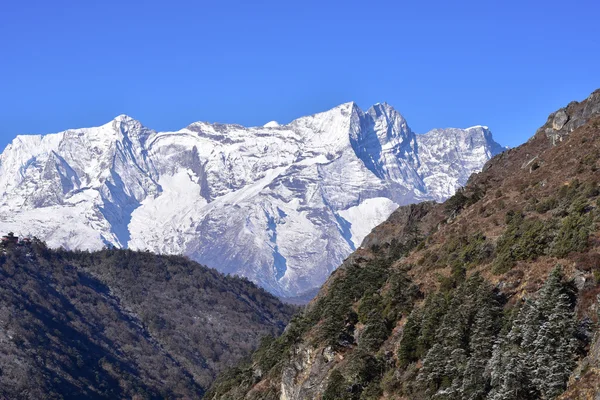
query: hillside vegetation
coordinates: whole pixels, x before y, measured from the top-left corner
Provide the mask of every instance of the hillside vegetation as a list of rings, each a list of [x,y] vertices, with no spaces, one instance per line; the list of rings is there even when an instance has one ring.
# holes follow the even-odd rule
[[[553,114],[527,143],[496,156],[488,162],[481,173],[472,176],[465,188],[443,204],[425,203],[400,208],[388,220],[374,229],[359,249],[336,270],[304,313],[294,319],[278,339],[263,342],[250,361],[221,375],[205,397],[209,399],[471,399],[507,400],[548,399],[593,399],[600,391],[600,341],[597,334],[600,285],[600,172],[600,90],[584,101],[572,103]]]
[[[19,246],[11,245],[0,252],[0,399],[70,399],[91,398],[106,399],[200,398],[217,372],[236,363],[257,346],[261,337],[280,333],[295,310],[245,279],[229,277],[184,258],[123,250],[107,250],[89,253],[48,250],[43,242],[35,240],[30,244]]]

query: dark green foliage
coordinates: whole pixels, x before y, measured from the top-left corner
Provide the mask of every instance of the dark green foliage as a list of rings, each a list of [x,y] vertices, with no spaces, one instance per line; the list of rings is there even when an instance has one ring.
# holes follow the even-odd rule
[[[280,337],[272,341],[265,341],[253,357],[253,365],[258,366],[264,373],[268,371],[271,376],[280,376],[282,363],[286,362],[292,346],[300,341],[302,337],[310,330],[315,344],[330,346],[335,350],[357,346],[354,342],[355,326],[359,321],[365,325],[358,338],[358,344],[349,363],[354,386],[351,394],[346,380],[339,371],[333,371],[326,389],[327,398],[350,398],[358,400],[365,389],[364,398],[369,398],[380,391],[379,379],[383,373],[383,366],[380,360],[372,356],[389,336],[391,330],[402,313],[410,311],[415,300],[420,294],[419,290],[408,278],[405,271],[390,268],[394,257],[401,257],[417,245],[421,239],[417,228],[409,230],[408,240],[403,243],[395,242],[385,255],[383,248],[378,248],[380,258],[366,262],[348,264],[334,273],[343,274],[332,281],[325,296],[321,297],[304,313],[294,318]],[[209,393],[234,393],[223,389],[236,377],[223,381],[219,380]],[[246,371],[251,368],[247,367],[239,371]]]
[[[346,370],[346,375],[353,384],[360,386],[359,392],[371,382],[380,378],[383,372],[383,364],[380,359],[373,355],[373,352],[360,348],[358,348],[350,354],[345,370]]]
[[[492,355],[493,347],[493,343],[500,328],[499,324],[500,310],[499,304],[493,296],[486,295],[484,291],[480,291],[477,303],[478,310],[476,312],[469,337],[468,349],[469,359],[465,366],[460,392],[463,397],[473,400],[483,400],[489,388],[490,382],[489,376],[483,373],[486,369],[488,362]]]
[[[370,295],[380,289],[387,279],[389,272],[389,264],[381,261],[376,261],[364,266],[355,264],[350,266],[344,271],[345,275],[344,279],[338,279],[334,281],[326,297],[319,300],[319,304],[308,313],[307,317],[314,321],[322,320],[319,335],[321,340],[335,347],[343,346],[353,341],[352,337],[353,325],[346,323],[352,312],[352,307],[354,303],[362,298],[365,294]]]
[[[587,154],[581,159],[580,163],[588,166],[595,165],[597,161],[600,157],[600,155],[598,152],[594,153],[593,152]]]
[[[551,210],[555,209],[558,205],[558,201],[555,197],[551,197],[547,199],[540,202],[536,204],[535,209],[537,213],[543,214]]]
[[[360,347],[370,351],[377,351],[389,336],[391,330],[386,320],[379,314],[379,318],[374,318],[368,321],[360,335],[359,343]]]
[[[365,325],[361,333],[359,341],[360,347],[371,351],[376,351],[386,339],[389,335],[390,331],[390,322],[382,315],[382,300],[379,294],[365,295],[359,303],[358,310],[358,315],[359,321]]]
[[[380,319],[381,315],[382,307],[382,301],[381,297],[377,292],[372,294],[368,294],[362,297],[358,305],[358,309],[357,313],[359,322],[364,324],[373,319]]]
[[[503,333],[502,312],[502,301],[485,281],[477,275],[470,277],[461,285],[446,295],[448,307],[441,307],[438,293],[436,301],[427,301],[422,310],[412,312],[405,326],[398,353],[399,367],[409,369],[419,359],[423,362],[416,380],[410,380],[402,390],[416,398],[429,398],[481,400],[554,398],[563,391],[577,356],[576,332],[573,309],[575,302],[574,289],[563,281],[558,267],[549,277],[543,288],[538,292],[536,300],[525,302],[514,319],[508,314],[509,333]],[[419,341],[427,344],[425,355],[419,355],[417,350]],[[432,320],[438,321],[433,335],[425,323]],[[391,380],[386,373],[384,380],[386,386],[390,385]]]
[[[360,396],[360,400],[379,400],[384,392],[381,387],[381,383],[378,379],[369,383],[362,391]]]
[[[404,368],[411,363],[415,362],[419,359],[418,350],[419,336],[421,332],[422,320],[422,316],[420,310],[414,310],[408,317],[404,327],[398,353],[399,367]]]
[[[390,260],[375,260],[365,264],[351,264],[335,272],[344,274],[343,278],[339,278],[333,281],[326,296],[319,298],[313,306],[303,314],[295,317],[290,323],[283,334],[275,340],[265,340],[252,359],[254,365],[259,367],[264,373],[269,372],[272,376],[281,374],[281,364],[287,361],[290,349],[295,344],[300,342],[303,335],[313,329],[315,341],[331,346],[334,350],[353,345],[355,325],[361,320],[365,325],[359,339],[360,344],[356,354],[368,354],[376,351],[381,344],[389,335],[394,321],[387,319],[383,314],[384,309],[389,316],[397,315],[402,310],[409,310],[418,291],[402,271],[390,271]],[[339,372],[333,371],[326,392],[328,396],[343,396],[330,398],[350,398],[350,394],[344,378]],[[223,387],[232,387],[231,382],[241,379],[234,374],[228,379],[220,379],[213,387],[210,392],[213,399],[215,393],[233,393]],[[371,378],[362,376],[361,381],[364,387],[369,386]],[[359,374],[370,373],[370,370],[361,370]],[[239,370],[240,372],[252,370],[247,367]],[[378,386],[374,384],[369,390],[376,390]],[[358,314],[352,308],[357,304]],[[390,288],[389,295],[383,288]],[[355,394],[359,396],[363,387]]]
[[[415,299],[419,298],[421,294],[418,288],[410,279],[404,270],[392,270],[386,284],[382,301],[383,311],[383,317],[392,323],[394,323],[400,319],[402,315],[408,313],[412,310],[413,304]]]
[[[446,297],[443,293],[434,293],[426,298],[422,313],[421,321],[421,327],[417,343],[417,351],[416,353],[418,358],[423,358],[429,349],[433,346],[435,339],[435,335],[441,321],[446,312],[448,305],[448,301]]]
[[[512,324],[512,327],[506,338],[499,340],[495,348],[491,363],[492,387],[489,398],[493,400],[506,399],[530,399],[539,398],[552,399],[564,391],[569,376],[574,366],[577,355],[576,328],[575,330],[573,290],[563,282],[560,269],[556,268],[549,276],[544,286],[539,292],[536,301],[526,301]]]
[[[339,370],[335,369],[330,374],[326,388],[322,395],[323,400],[351,400],[349,386],[346,380]]]
[[[584,251],[588,246],[588,240],[591,229],[592,221],[589,215],[583,215],[578,212],[574,212],[563,219],[560,226],[551,248],[550,254],[559,257],[564,257],[571,252],[578,251]]]
[[[525,219],[521,212],[507,213],[507,229],[497,243],[496,250],[496,257],[493,268],[495,273],[503,273],[509,270],[517,260],[532,260],[546,253],[549,246],[554,238],[554,221],[543,221],[535,219]]]
[[[600,188],[597,182],[589,182],[584,185],[583,194],[586,198],[592,198],[597,196],[600,195]]]
[[[384,325],[388,332],[400,312],[410,309],[415,297],[419,295],[418,289],[412,284],[403,271],[390,270],[390,266],[393,260],[388,258],[369,261],[362,265],[357,263],[348,265],[340,273],[344,273],[343,279],[335,279],[331,285],[325,297],[319,299],[315,305],[305,315],[306,320],[311,322],[306,325],[315,325],[321,320],[316,337],[321,341],[336,348],[346,346],[352,343],[354,327],[353,318],[353,305],[359,301],[359,317],[368,325],[374,325],[368,329],[367,338],[375,340],[370,344],[375,346],[382,334]],[[414,235],[409,235],[408,241],[400,246],[405,254],[418,244],[418,230],[414,229]],[[390,288],[390,294],[385,293],[386,286]],[[369,318],[369,312],[375,313]]]
[[[491,353],[491,340],[499,329],[500,305],[496,296],[487,283],[479,275],[475,275],[466,280],[462,285],[452,292],[449,304],[433,337],[432,341],[433,345],[423,359],[423,366],[419,373],[418,379],[426,393],[432,395],[441,390],[450,398],[460,398],[466,392],[471,396],[484,391],[487,383],[483,376],[478,379],[466,374],[466,370],[473,371],[485,364]]]
[[[567,216],[572,211],[575,204],[584,204],[586,200],[589,188],[590,188],[589,184],[581,184],[579,180],[575,179],[569,185],[565,185],[561,187],[558,193],[558,205],[553,213],[558,216],[563,217]]]
[[[387,251],[389,260],[395,261],[401,258],[414,248],[417,248],[423,245],[423,236],[419,230],[418,226],[415,222],[406,227],[406,240],[402,241],[395,238],[393,238]]]
[[[445,207],[446,214],[451,217],[454,217],[466,206],[469,199],[468,197],[464,195],[463,190],[459,189],[455,194],[446,201],[444,205]]]
[[[509,212],[506,216],[507,228],[497,243],[493,271],[498,274],[504,273],[511,269],[517,260],[533,260],[542,255],[550,255],[558,257],[566,257],[569,253],[584,251],[588,246],[588,239],[593,225],[593,212],[585,193],[596,189],[596,185],[582,185],[576,180],[569,185],[561,187],[558,194],[558,200],[554,198],[538,203],[536,209],[539,213],[544,213],[551,209],[556,208],[554,214],[562,219],[553,218],[548,220],[541,220],[534,218],[526,218],[522,212]]]
[[[241,367],[239,368],[233,368],[226,370],[219,375],[210,389],[205,394],[203,398],[208,399],[220,398],[226,395],[228,399],[235,400],[243,398],[243,393],[248,390],[251,385],[255,383],[252,369],[248,367]]]
[[[464,208],[472,205],[478,202],[485,194],[483,190],[479,186],[471,187],[471,191],[470,196],[466,196],[464,189],[460,189],[451,197],[444,203],[445,209],[446,214],[451,218],[452,218],[459,214]]]
[[[502,364],[497,364],[499,369],[498,372],[492,371],[492,382],[494,388],[486,399],[493,400],[532,400],[538,398],[538,394],[533,391],[531,383],[527,377],[527,370],[525,361],[514,348],[509,348],[503,351],[499,345],[494,356],[502,359]]]
[[[488,241],[484,235],[479,233],[469,236],[458,236],[454,238],[449,238],[445,243],[440,252],[441,256],[438,261],[438,265],[442,266],[461,267],[467,268],[487,262],[491,259],[494,253],[494,245]]]

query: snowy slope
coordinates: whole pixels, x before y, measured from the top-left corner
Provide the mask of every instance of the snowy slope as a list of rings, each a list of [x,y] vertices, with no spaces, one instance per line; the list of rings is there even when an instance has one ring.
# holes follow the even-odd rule
[[[492,156],[503,150],[493,139],[487,127],[435,130],[423,135],[413,133],[402,116],[387,104],[376,104],[365,113],[353,103],[346,103],[325,112],[297,119],[286,125],[271,122],[259,128],[198,122],[176,132],[154,132],[124,114],[101,127],[69,130],[58,134],[17,136],[0,156],[0,231],[37,235],[55,247],[96,249],[107,245],[150,250],[161,253],[181,253],[222,271],[245,276],[278,295],[293,296],[320,285],[330,273],[362,240],[373,227],[385,220],[398,205],[425,200],[443,200],[452,194]]]

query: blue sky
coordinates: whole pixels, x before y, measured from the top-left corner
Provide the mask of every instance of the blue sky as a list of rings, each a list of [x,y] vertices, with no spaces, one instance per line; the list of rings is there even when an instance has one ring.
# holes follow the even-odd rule
[[[598,1],[386,1],[168,1],[19,1],[3,1],[0,19],[0,150],[17,134],[54,132],[70,128],[99,125],[124,112],[156,130],[177,130],[197,120],[259,125],[274,119],[282,123],[353,100],[364,109],[377,102],[387,101],[404,115],[413,130],[421,134],[435,127],[466,127],[478,124],[489,125],[500,144],[515,146],[525,141],[545,120],[549,113],[573,100],[581,100],[600,85],[600,35],[597,30],[600,5]]]

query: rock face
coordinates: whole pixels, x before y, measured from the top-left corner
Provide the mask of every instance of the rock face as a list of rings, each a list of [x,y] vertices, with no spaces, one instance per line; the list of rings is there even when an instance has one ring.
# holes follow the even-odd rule
[[[581,102],[574,101],[570,103],[564,108],[562,108],[549,116],[547,123],[538,131],[543,131],[553,144],[563,140],[564,136],[583,125],[596,115],[600,113],[600,90],[595,90],[585,101]]]
[[[413,133],[402,116],[388,104],[377,104],[365,112],[350,102],[322,113],[297,119],[286,125],[270,123],[260,128],[198,122],[176,132],[155,132],[125,114],[100,127],[69,130],[55,134],[17,136],[0,157],[0,230],[39,236],[51,246],[72,249],[96,249],[106,246],[149,250],[160,253],[183,254],[223,272],[242,275],[280,296],[294,296],[319,286],[347,255],[357,248],[372,228],[384,220],[400,205],[427,200],[441,201],[451,195],[490,158],[504,149],[493,140],[487,127],[479,126],[466,129],[440,129],[421,135]]]
[[[309,346],[299,345],[293,349],[293,361],[285,366],[282,373],[281,384],[281,400],[290,400],[316,398],[325,390],[325,379],[331,367],[335,365],[332,361],[334,356],[327,347],[323,352],[319,352]]]

